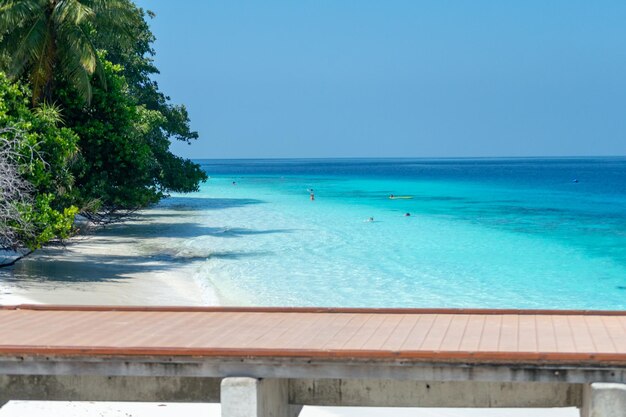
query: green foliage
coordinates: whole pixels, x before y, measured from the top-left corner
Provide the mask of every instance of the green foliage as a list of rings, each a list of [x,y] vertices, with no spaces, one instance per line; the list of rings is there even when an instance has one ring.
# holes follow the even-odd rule
[[[128,0],[128,19],[133,22],[129,29],[131,36],[121,40],[111,30],[99,31],[94,42],[98,47],[107,51],[107,59],[116,64],[121,65],[131,93],[137,99],[138,103],[145,105],[148,109],[159,111],[165,118],[160,127],[165,136],[189,142],[198,138],[197,132],[191,131],[188,113],[184,105],[174,105],[170,103],[170,98],[159,90],[158,83],[151,78],[159,72],[154,64],[153,59],[155,52],[151,44],[156,40],[149,28],[146,18],[154,18],[155,14],[137,7]]]
[[[91,97],[91,74],[101,74],[101,64],[95,47],[92,41],[93,32],[101,28],[112,31],[120,38],[129,33],[128,27],[131,22],[126,17],[129,9],[125,0],[0,0],[0,59],[0,68],[8,73],[13,79],[27,75],[33,90],[33,104],[52,97],[55,78],[59,77],[69,82],[78,90],[85,101],[89,101]]]
[[[137,7],[131,2],[127,0],[128,10],[127,18],[132,22],[129,29],[131,36],[121,39],[112,30],[100,30],[93,41],[98,47],[107,51],[107,59],[122,66],[121,74],[125,77],[130,95],[135,98],[136,102],[149,110],[158,112],[161,116],[146,134],[156,160],[160,168],[159,179],[159,187],[164,193],[169,191],[180,192],[190,192],[197,191],[200,182],[208,178],[198,165],[172,154],[169,149],[171,139],[189,142],[198,139],[198,133],[191,130],[188,112],[184,105],[175,105],[170,102],[170,98],[160,91],[157,82],[151,78],[160,71],[153,64],[154,51],[152,45],[155,39],[145,18],[153,18],[155,14]]]
[[[124,79],[119,73],[121,68],[104,61],[104,73],[107,83],[107,90],[95,87],[91,105],[86,108],[82,105],[81,98],[73,88],[59,88],[59,97],[64,106],[66,118],[80,138],[81,153],[74,168],[77,184],[81,191],[81,206],[95,208],[99,211],[133,210],[156,202],[161,196],[158,192],[150,175],[154,162],[149,144],[144,137],[144,132],[158,115],[150,113],[134,103],[128,94]]]
[[[17,158],[23,178],[32,185],[34,195],[32,204],[19,207],[28,223],[30,230],[18,230],[19,239],[21,244],[32,249],[38,248],[44,243],[52,239],[61,239],[69,237],[77,208],[72,204],[77,194],[72,173],[72,162],[77,155],[78,145],[78,137],[72,130],[60,126],[44,112],[32,111],[29,106],[30,92],[18,83],[11,83],[4,74],[0,72],[0,126],[9,127],[21,132]]]
[[[59,210],[53,208],[55,205],[55,196],[52,194],[40,194],[36,196],[33,206],[25,207],[25,219],[34,226],[37,233],[28,241],[23,243],[31,249],[39,248],[46,243],[54,239],[65,239],[69,237],[73,228],[74,218],[78,212],[78,208],[74,206],[67,207]]]
[[[90,107],[82,106],[80,98],[72,88],[59,89],[59,97],[64,107],[64,117],[71,122],[73,129],[79,136],[81,153],[75,165],[76,184],[81,190],[80,205],[105,214],[112,214],[116,212],[134,210],[156,202],[170,190],[192,191],[204,174],[192,163],[176,157],[168,151],[169,141],[155,133],[166,120],[161,113],[138,104],[130,94],[128,85],[122,74],[122,68],[103,59],[103,70],[108,89],[95,87]]]
[[[67,237],[71,229],[70,219],[78,211],[95,221],[114,221],[119,215],[157,202],[171,192],[196,192],[206,175],[197,164],[174,155],[169,151],[171,140],[193,141],[199,135],[190,129],[189,115],[184,105],[173,105],[151,77],[159,72],[153,62],[153,36],[145,19],[154,15],[137,7],[129,0],[0,0],[0,70],[6,69],[13,79],[29,84],[30,90],[3,77],[0,83],[0,126],[14,126],[24,132],[24,150],[35,149],[42,158],[21,161],[24,176],[36,190],[31,204],[24,206],[23,211],[31,223],[37,225],[37,238],[28,242],[30,246],[37,247],[50,239]]]

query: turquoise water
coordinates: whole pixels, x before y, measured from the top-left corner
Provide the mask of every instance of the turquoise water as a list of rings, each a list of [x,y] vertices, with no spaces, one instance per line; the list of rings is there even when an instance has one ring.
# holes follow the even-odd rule
[[[274,160],[200,161],[210,178],[199,193],[170,198],[161,205],[189,212],[188,227],[195,229],[183,245],[203,260],[197,279],[215,289],[224,304],[309,306],[553,308],[626,309],[626,158],[593,159],[490,159],[430,160],[426,159],[350,160]],[[413,197],[409,199],[388,199],[391,194]],[[314,189],[315,201],[310,200],[308,189]]]

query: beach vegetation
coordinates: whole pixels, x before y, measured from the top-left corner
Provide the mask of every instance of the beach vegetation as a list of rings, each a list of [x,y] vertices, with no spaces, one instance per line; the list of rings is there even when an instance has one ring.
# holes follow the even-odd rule
[[[3,137],[12,136],[6,143],[19,156],[10,161],[22,198],[13,204],[21,215],[19,223],[4,222],[16,238],[0,243],[0,248],[21,246],[35,249],[52,240],[63,239],[71,235],[74,216],[79,213],[96,223],[106,223],[123,219],[128,214],[157,202],[172,192],[194,192],[207,177],[200,166],[169,151],[173,140],[190,143],[198,138],[198,133],[192,130],[187,109],[182,105],[174,104],[160,89],[153,76],[159,72],[154,63],[153,35],[147,22],[154,14],[138,7],[130,0],[0,0],[0,127]],[[19,226],[27,220],[28,227]]]
[[[92,75],[96,73],[102,82],[102,64],[93,41],[94,33],[103,28],[116,33],[118,37],[128,36],[130,20],[126,16],[130,13],[126,1],[119,0],[6,0],[0,3],[0,33],[2,37],[0,49],[9,51],[5,70],[12,79],[26,77],[32,86],[32,98],[33,106],[44,100],[50,101],[53,97],[57,80],[61,79],[71,83],[85,101],[90,102],[92,91]]]
[[[77,205],[85,208],[82,213],[94,222],[108,222],[138,209],[157,202],[171,191],[184,192],[195,191],[204,174],[197,165],[172,155],[168,149],[170,143],[161,130],[166,118],[160,111],[147,108],[146,104],[140,104],[130,93],[130,88],[122,72],[122,67],[103,59],[103,70],[108,88],[94,87],[91,105],[86,108],[81,102],[80,94],[71,87],[59,89],[59,98],[63,105],[65,118],[72,120],[73,130],[78,134],[81,151],[73,167],[77,185],[81,190]],[[175,183],[180,178],[180,184]]]
[[[78,136],[71,129],[61,126],[59,117],[54,108],[46,107],[30,108],[30,92],[28,88],[19,84],[11,82],[0,72],[0,248],[26,248],[33,250],[52,240],[68,238],[72,232],[72,226],[78,207],[73,204],[77,193],[72,172],[72,165],[78,152]]]

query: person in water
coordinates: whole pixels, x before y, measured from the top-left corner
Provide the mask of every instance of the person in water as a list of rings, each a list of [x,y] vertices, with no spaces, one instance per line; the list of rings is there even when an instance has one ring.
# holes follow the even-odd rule
[[[409,217],[412,215],[408,212],[404,214],[405,217]]]
[[[313,201],[315,200],[315,197],[313,191],[312,193],[312,189],[310,195],[310,200]]]
[[[374,222],[374,218],[373,217],[369,217],[367,220],[367,222]]]
[[[394,194],[390,194],[389,197],[389,199],[394,199],[395,198]]]

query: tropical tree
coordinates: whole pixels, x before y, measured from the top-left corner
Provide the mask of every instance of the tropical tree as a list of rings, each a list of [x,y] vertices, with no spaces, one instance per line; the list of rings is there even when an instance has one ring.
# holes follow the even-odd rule
[[[53,107],[43,106],[33,110],[29,107],[30,90],[19,83],[11,83],[0,71],[0,249],[12,249],[25,248],[33,250],[52,240],[68,238],[72,233],[74,218],[79,209],[72,203],[77,200],[78,191],[74,186],[74,178],[71,172],[71,166],[78,153],[78,136],[70,129],[59,126],[59,114]]]
[[[88,218],[97,222],[116,221],[133,211],[157,202],[171,192],[194,192],[207,177],[199,165],[172,154],[169,149],[172,139],[191,143],[199,134],[191,129],[189,116],[184,105],[173,104],[152,78],[158,71],[153,62],[153,35],[145,18],[154,14],[138,7],[130,0],[0,0],[0,73],[4,67],[10,76],[11,84],[0,76],[0,88],[4,82],[9,91],[19,86],[24,87],[25,94],[31,93],[31,106],[11,115],[13,123],[26,123],[35,118],[40,128],[31,134],[31,125],[22,126],[27,138],[40,139],[48,169],[43,176],[29,174],[25,177],[34,186],[34,213],[40,214],[46,211],[37,206],[38,201],[64,216],[58,220],[67,219],[65,209],[78,210]],[[32,246],[37,247],[48,239],[61,238],[67,233],[64,222],[61,228],[42,234]],[[2,124],[3,97],[0,96],[0,128]],[[15,102],[14,98],[6,97],[5,103]]]
[[[127,18],[133,22],[129,29],[132,36],[122,39],[114,32],[104,28],[98,31],[93,43],[100,49],[106,50],[106,59],[114,64],[122,66],[120,74],[125,78],[128,93],[139,106],[143,106],[146,110],[159,113],[161,117],[153,117],[149,130],[145,131],[145,140],[149,143],[156,163],[154,165],[158,171],[158,188],[166,195],[169,191],[178,192],[197,192],[199,182],[204,182],[207,178],[199,165],[174,155],[169,150],[171,141],[176,140],[190,144],[199,138],[198,132],[192,130],[188,112],[183,104],[173,104],[168,96],[161,91],[153,76],[160,73],[154,64],[155,51],[153,45],[155,38],[149,27],[148,20],[154,18],[156,14],[138,7],[129,1]]]
[[[200,182],[206,180],[206,175],[198,165],[169,153],[169,140],[162,141],[161,127],[165,122],[165,116],[157,110],[150,110],[144,105],[138,104],[135,97],[131,94],[120,65],[114,65],[102,57],[104,75],[109,88],[94,87],[92,103],[87,107],[83,106],[74,89],[59,88],[59,101],[63,106],[64,117],[72,123],[72,129],[78,136],[81,151],[72,167],[76,187],[81,190],[76,201],[84,216],[97,223],[106,223],[119,220],[136,210],[157,202],[171,192],[188,192],[197,191]]]
[[[102,64],[93,41],[96,33],[100,28],[114,34],[118,42],[131,37],[130,28],[135,20],[127,0],[0,0],[0,64],[7,68],[1,68],[14,80],[23,76],[27,76],[32,87],[32,101],[34,105],[42,101],[54,101],[55,78],[59,77],[68,82],[77,90],[84,101],[90,102],[92,94],[92,75],[96,74],[103,83]]]

